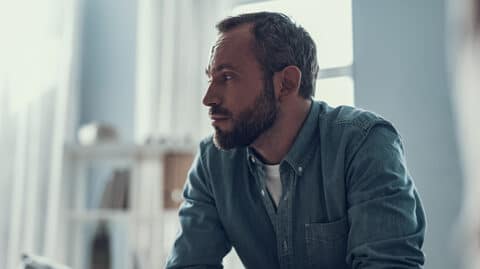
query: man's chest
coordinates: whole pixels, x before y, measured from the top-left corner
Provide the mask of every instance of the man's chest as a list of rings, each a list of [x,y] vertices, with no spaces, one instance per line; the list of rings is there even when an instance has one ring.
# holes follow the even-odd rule
[[[246,265],[262,265],[278,263],[278,268],[341,268],[345,265],[345,258],[348,229],[346,214],[345,200],[342,194],[324,195],[329,192],[324,186],[332,186],[332,183],[326,182],[319,168],[306,168],[301,176],[291,172],[282,172],[283,193],[277,208],[268,194],[268,189],[265,183],[265,174],[261,172],[253,173],[247,169],[243,172],[229,173],[223,177],[231,183],[225,185],[224,196],[218,201],[217,206],[224,228],[233,246]],[[333,201],[330,197],[337,197]]]

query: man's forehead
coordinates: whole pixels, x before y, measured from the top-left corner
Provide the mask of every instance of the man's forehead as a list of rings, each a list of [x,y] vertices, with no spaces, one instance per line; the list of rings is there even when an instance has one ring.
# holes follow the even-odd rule
[[[240,26],[229,31],[225,33],[220,33],[216,42],[212,48],[211,51],[210,65],[221,64],[216,62],[221,61],[234,61],[241,60],[253,53],[252,52],[253,37],[251,31],[251,26],[246,25],[244,26]]]
[[[225,42],[235,41],[236,42],[242,41],[249,42],[251,41],[253,36],[252,33],[252,27],[254,27],[250,24],[246,24],[244,25],[238,26],[225,32],[219,33],[216,45]]]

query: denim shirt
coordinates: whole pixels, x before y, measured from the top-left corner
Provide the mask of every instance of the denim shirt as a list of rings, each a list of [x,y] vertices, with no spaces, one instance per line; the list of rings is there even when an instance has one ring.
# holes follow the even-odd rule
[[[183,194],[184,200],[179,211],[181,228],[167,262],[166,268],[222,268],[222,258],[234,247],[245,268],[312,268],[331,269],[354,268],[421,268],[424,263],[424,255],[421,249],[426,226],[424,212],[412,179],[407,170],[401,138],[391,123],[372,113],[347,106],[332,108],[325,103],[313,101],[309,113],[288,153],[280,163],[280,175],[283,188],[278,209],[269,197],[265,182],[266,173],[264,166],[250,148],[239,148],[227,151],[217,150],[210,136],[200,144],[197,156],[190,170]]]

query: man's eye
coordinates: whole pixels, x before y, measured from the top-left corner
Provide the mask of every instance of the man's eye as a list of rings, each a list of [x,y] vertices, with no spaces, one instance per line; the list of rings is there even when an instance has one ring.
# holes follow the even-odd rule
[[[230,80],[234,77],[230,75],[229,75],[225,75],[223,76],[224,80]]]

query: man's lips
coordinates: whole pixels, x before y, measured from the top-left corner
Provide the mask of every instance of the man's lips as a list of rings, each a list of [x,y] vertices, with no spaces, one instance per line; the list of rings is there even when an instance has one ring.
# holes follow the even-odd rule
[[[229,119],[229,117],[228,116],[218,115],[210,115],[210,118],[214,121],[219,121]]]
[[[211,119],[215,121],[220,120],[224,120],[228,119],[228,117],[214,116],[210,116]]]
[[[230,119],[229,118],[228,116],[220,115],[210,115],[211,120],[212,120],[211,124],[216,126],[225,122],[228,122],[226,121]]]

